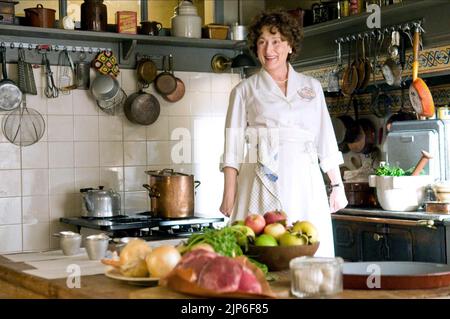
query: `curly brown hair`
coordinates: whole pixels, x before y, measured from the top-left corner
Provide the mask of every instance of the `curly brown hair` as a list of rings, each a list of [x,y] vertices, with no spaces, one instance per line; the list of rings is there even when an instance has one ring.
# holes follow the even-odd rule
[[[299,52],[301,43],[303,38],[303,31],[298,20],[293,17],[292,15],[285,11],[281,10],[275,10],[273,11],[265,11],[254,17],[252,22],[249,28],[247,41],[248,41],[249,48],[257,57],[257,41],[261,34],[263,27],[269,27],[270,32],[274,34],[279,31],[283,40],[287,40],[292,49],[292,53],[288,55],[288,61]]]

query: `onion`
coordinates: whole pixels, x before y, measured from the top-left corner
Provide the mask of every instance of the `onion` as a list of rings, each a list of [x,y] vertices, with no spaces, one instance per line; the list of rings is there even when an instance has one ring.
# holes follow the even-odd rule
[[[120,270],[123,275],[129,277],[146,277],[149,275],[145,260],[146,256],[153,250],[148,246],[144,240],[140,239],[133,239],[123,248],[120,254]]]
[[[211,252],[215,252],[214,248],[209,244],[207,243],[200,243],[195,245],[189,250],[194,251],[192,250],[202,249]]]
[[[149,272],[151,277],[155,277],[160,278],[164,277],[170,273],[175,267],[181,259],[181,255],[177,249],[173,246],[164,245],[154,249],[146,258],[147,268]]]

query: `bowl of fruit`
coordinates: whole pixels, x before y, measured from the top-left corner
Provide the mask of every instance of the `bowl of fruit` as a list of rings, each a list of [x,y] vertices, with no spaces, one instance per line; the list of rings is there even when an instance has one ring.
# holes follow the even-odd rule
[[[303,256],[314,256],[319,247],[319,241],[318,232],[315,226],[309,221],[297,221],[287,228],[286,223],[286,215],[282,212],[268,212],[263,215],[255,214],[248,215],[243,224],[252,229],[256,236],[253,242],[249,244],[245,253],[247,256],[267,265],[270,271],[276,271],[289,269],[289,263],[291,259]]]

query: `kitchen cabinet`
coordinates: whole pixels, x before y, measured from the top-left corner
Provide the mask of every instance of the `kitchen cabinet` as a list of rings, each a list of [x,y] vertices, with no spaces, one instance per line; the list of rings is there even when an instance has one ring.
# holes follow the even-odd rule
[[[335,254],[349,261],[409,261],[443,263],[447,263],[447,248],[446,227],[441,223],[435,221],[433,226],[423,221],[417,220],[408,220],[392,218],[378,218],[354,216],[350,216],[335,214],[333,217],[333,232],[335,243]]]

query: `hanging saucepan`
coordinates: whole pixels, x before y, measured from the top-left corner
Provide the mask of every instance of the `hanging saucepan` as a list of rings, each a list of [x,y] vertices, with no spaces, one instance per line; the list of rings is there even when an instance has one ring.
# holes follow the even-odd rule
[[[22,93],[18,86],[12,80],[8,79],[7,72],[6,67],[7,69],[6,62],[6,49],[3,44],[0,48],[3,78],[0,82],[0,110],[9,111],[16,109],[20,104],[22,100]]]
[[[141,89],[140,91],[130,95],[125,101],[124,110],[125,115],[129,121],[137,124],[144,125],[149,125],[155,122],[159,116],[160,112],[160,104],[156,97],[151,94],[145,92]]]
[[[138,81],[144,84],[144,86],[147,86],[154,81],[157,75],[157,68],[155,64],[150,58],[145,57],[140,60],[139,61],[137,65],[137,73]]]
[[[353,93],[356,88],[358,81],[358,72],[356,68],[354,63],[351,63],[351,41],[349,41],[348,48],[348,62],[347,66],[344,70],[343,76],[341,82],[341,88],[342,92],[345,96],[349,96]]]
[[[182,99],[185,93],[185,85],[183,81],[179,78],[175,76],[176,82],[176,87],[175,91],[170,94],[164,95],[163,94],[163,98],[167,101],[172,102],[176,102]],[[169,69],[172,74],[174,74],[173,65],[173,58],[171,54],[169,57]]]
[[[349,150],[347,143],[349,138],[350,138],[351,132],[350,134],[351,129],[354,124],[354,122],[353,118],[347,115],[343,115],[336,118],[332,118],[332,121],[339,149],[342,153],[346,153],[350,151]]]
[[[155,88],[157,92],[164,96],[172,93],[176,90],[177,84],[177,82],[174,76],[166,67],[166,62],[165,64],[166,56],[163,56],[162,64],[163,66],[163,72],[159,73],[155,79]]]
[[[374,126],[370,120],[366,119],[359,119],[358,112],[358,107],[357,100],[353,98],[353,103],[355,115],[355,125],[353,126],[352,133],[356,137],[353,142],[349,142],[348,145],[349,149],[354,152],[359,153],[367,154],[371,152],[373,147],[375,144],[375,130]]]
[[[419,26],[416,26],[414,34],[413,49],[413,76],[412,83],[409,90],[409,94],[411,103],[419,117],[430,117],[434,115],[435,111],[433,98],[431,94],[429,89],[426,84],[422,79],[418,77],[419,62],[418,58],[419,50],[420,33]]]
[[[397,121],[417,120],[417,116],[414,112],[405,110],[404,105],[404,90],[405,84],[400,80],[401,92],[401,104],[399,112],[392,114],[387,120],[385,126],[386,134],[390,132],[392,122]],[[406,59],[405,54],[405,36],[402,32],[400,36],[399,57],[402,70],[403,71]]]

